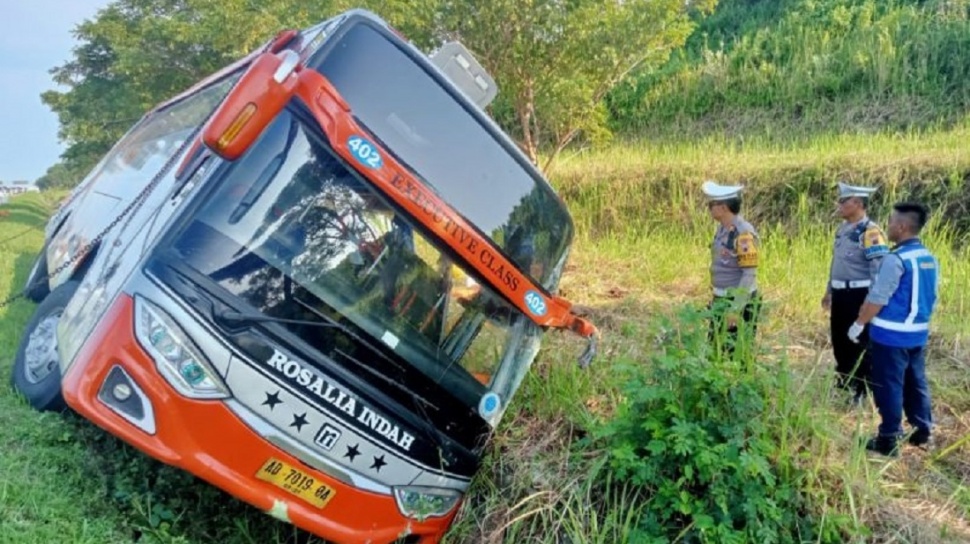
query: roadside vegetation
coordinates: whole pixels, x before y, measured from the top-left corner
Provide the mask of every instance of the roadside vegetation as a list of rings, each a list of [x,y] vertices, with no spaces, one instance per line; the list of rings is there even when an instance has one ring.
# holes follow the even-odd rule
[[[534,140],[540,164],[555,156],[547,173],[573,213],[579,234],[560,291],[585,307],[604,335],[594,366],[581,371],[574,360],[584,346],[568,335],[552,333],[497,431],[448,543],[871,542],[970,542],[970,222],[970,0],[721,0],[714,12],[686,11],[695,27],[683,46],[641,65],[585,114],[569,147],[558,149],[563,127]],[[0,394],[0,544],[83,543],[319,543],[177,470],[158,464],[76,416],[34,413],[2,381]],[[833,364],[821,300],[831,252],[836,180],[880,186],[869,215],[884,226],[893,202],[920,198],[934,211],[924,239],[940,258],[943,277],[927,367],[933,394],[938,443],[930,453],[907,446],[898,460],[866,454],[861,445],[879,422],[873,405],[852,409],[833,387]],[[150,18],[151,1],[123,0],[131,9],[86,26],[81,36],[117,48],[114,59],[91,54],[59,71],[83,83],[45,98],[60,115],[70,149],[44,178],[45,186],[66,188],[140,112],[181,81],[150,77],[167,56],[153,60],[135,56],[142,35],[160,36],[161,49],[177,55],[183,45],[215,34],[223,26],[237,28],[238,41],[217,41],[198,49],[210,56],[187,63],[186,82],[272,34],[284,16],[309,18],[286,0],[248,20],[242,2],[175,1],[171,4],[199,10],[200,27],[186,34],[185,19]],[[744,211],[763,239],[759,284],[767,302],[755,355],[738,363],[711,358],[705,340],[710,236],[714,228],[698,191],[704,178],[746,185]],[[19,290],[41,245],[43,224],[64,190],[16,197],[0,208],[0,301]],[[7,376],[32,304],[21,299],[0,309],[0,375]],[[403,3],[390,2],[386,10],[409,35],[418,22]],[[124,104],[105,133],[103,101],[86,102],[87,92]],[[514,133],[519,132],[516,105],[499,103],[493,114]],[[591,89],[553,87],[550,101]]]
[[[970,253],[966,235],[938,213],[927,231],[927,243],[939,253],[945,273],[929,367],[941,440],[932,454],[908,447],[899,461],[865,455],[858,444],[878,423],[873,406],[851,411],[832,389],[832,363],[820,303],[831,248],[833,187],[824,168],[797,193],[781,182],[756,184],[753,193],[775,203],[768,208],[754,195],[747,205],[764,238],[764,263],[759,275],[768,304],[757,355],[747,373],[731,362],[709,362],[703,340],[707,281],[707,243],[712,228],[686,167],[701,153],[694,146],[628,149],[622,166],[610,169],[616,151],[593,152],[565,159],[555,179],[575,215],[581,233],[561,290],[588,307],[604,335],[598,360],[586,372],[576,368],[575,357],[583,347],[568,335],[552,335],[501,426],[450,542],[644,542],[677,540],[719,542],[857,541],[942,542],[968,539],[970,437],[967,321],[970,317]],[[5,386],[1,389],[0,468],[6,479],[0,507],[0,542],[47,542],[56,534],[72,534],[71,542],[306,542],[308,538],[192,478],[152,461],[76,417],[35,414]],[[20,287],[40,243],[45,212],[57,196],[46,193],[15,198],[0,221],[2,261],[0,298]],[[749,148],[742,154],[727,143],[702,154],[715,174],[741,173],[745,179],[771,179],[765,169],[796,170],[814,155],[805,151]],[[956,148],[888,138],[869,142],[871,158],[895,153],[900,171],[960,171],[970,156]],[[7,373],[32,304],[20,301],[0,310],[0,372]],[[818,142],[833,160],[867,164],[861,141],[843,137],[841,144]],[[872,216],[884,223],[889,201],[906,197],[913,186],[906,184],[874,203]],[[686,170],[682,183],[649,182],[635,172],[661,171],[664,163],[671,172]],[[753,167],[747,157],[774,157]],[[727,495],[733,513],[721,517]]]
[[[940,441],[933,453],[908,447],[898,461],[866,454],[860,444],[879,424],[875,407],[849,409],[846,398],[833,389],[834,362],[827,336],[827,315],[819,308],[831,255],[836,177],[850,168],[860,179],[883,186],[869,213],[884,225],[892,202],[927,193],[935,184],[910,181],[947,172],[958,180],[967,177],[970,154],[959,139],[940,134],[923,139],[843,137],[814,141],[805,149],[753,145],[740,150],[732,143],[615,149],[581,154],[563,162],[556,178],[583,232],[562,285],[566,294],[592,307],[592,318],[604,329],[603,357],[587,372],[576,370],[572,357],[581,347],[567,337],[553,336],[497,438],[488,466],[478,483],[479,494],[456,531],[470,542],[963,542],[970,539],[970,449],[970,423],[965,414],[970,405],[970,327],[970,235],[956,226],[966,213],[937,213],[923,238],[940,257],[944,276],[928,366]],[[758,352],[749,372],[741,372],[744,365],[709,360],[704,343],[710,237],[714,227],[696,187],[705,176],[752,183],[743,212],[760,228],[763,242],[759,282],[767,301]],[[935,210],[960,209],[968,193],[961,188],[933,201]],[[720,493],[731,497],[726,510],[717,500]],[[732,432],[746,437],[737,447]],[[802,172],[787,179],[778,172]]]
[[[654,70],[644,70],[611,93],[609,103],[615,130],[636,138],[664,139],[705,136],[714,132],[737,137],[763,133],[778,141],[805,142],[820,134],[842,133],[867,134],[882,130],[931,131],[964,123],[970,96],[970,65],[965,61],[970,42],[970,23],[967,0],[721,0],[715,14],[701,21],[685,47],[677,50],[668,63]]]

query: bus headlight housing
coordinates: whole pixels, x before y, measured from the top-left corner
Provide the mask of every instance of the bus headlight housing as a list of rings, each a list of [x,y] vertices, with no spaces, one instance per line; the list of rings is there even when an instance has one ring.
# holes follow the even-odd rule
[[[462,497],[462,493],[452,489],[418,486],[402,486],[393,488],[395,500],[400,512],[406,517],[421,521],[429,518],[445,516],[452,510]]]
[[[135,335],[141,345],[153,358],[159,371],[176,390],[188,398],[213,399],[227,398],[229,394],[221,379],[187,335],[168,314],[145,298],[135,295]]]

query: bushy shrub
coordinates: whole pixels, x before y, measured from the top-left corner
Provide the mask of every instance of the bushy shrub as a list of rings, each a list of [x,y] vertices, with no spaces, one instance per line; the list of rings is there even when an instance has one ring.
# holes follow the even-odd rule
[[[716,357],[708,342],[707,311],[684,309],[676,322],[664,323],[655,340],[657,349],[649,362],[627,360],[618,366],[627,376],[623,402],[614,418],[599,429],[596,436],[605,442],[616,478],[641,487],[646,504],[638,528],[638,542],[759,542],[842,541],[843,529],[830,520],[824,526],[813,517],[813,507],[803,491],[804,473],[795,465],[795,455],[783,434],[793,431],[791,421],[780,421],[776,414],[788,412],[793,397],[785,363],[761,364],[751,355]]]

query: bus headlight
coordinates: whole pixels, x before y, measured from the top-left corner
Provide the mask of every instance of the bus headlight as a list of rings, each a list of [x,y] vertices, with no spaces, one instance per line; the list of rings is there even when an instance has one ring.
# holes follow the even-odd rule
[[[405,516],[420,521],[434,517],[441,517],[449,513],[462,497],[461,493],[455,490],[443,488],[416,486],[393,487],[395,500],[400,512]]]
[[[211,399],[225,398],[229,396],[228,392],[222,381],[205,358],[201,355],[188,336],[164,311],[145,299],[135,295],[135,327],[136,337],[140,344],[153,358],[159,371],[172,386],[182,394],[190,398]]]

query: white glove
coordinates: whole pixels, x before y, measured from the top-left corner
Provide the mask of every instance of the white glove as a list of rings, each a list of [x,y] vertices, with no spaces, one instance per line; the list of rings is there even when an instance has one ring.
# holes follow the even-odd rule
[[[849,329],[847,335],[850,340],[854,343],[858,343],[858,340],[865,327],[866,326],[857,322],[854,322]]]

